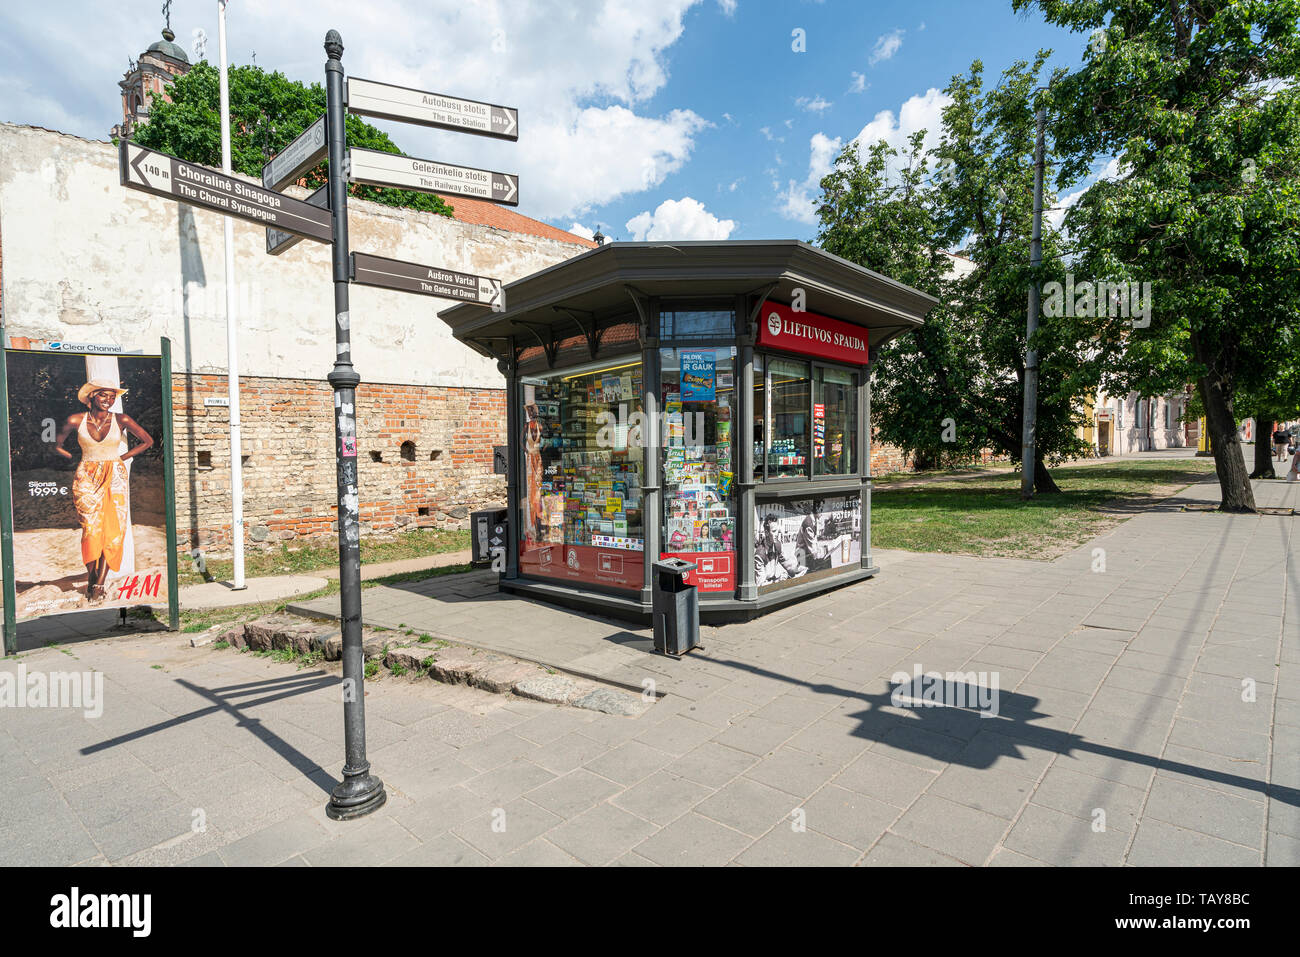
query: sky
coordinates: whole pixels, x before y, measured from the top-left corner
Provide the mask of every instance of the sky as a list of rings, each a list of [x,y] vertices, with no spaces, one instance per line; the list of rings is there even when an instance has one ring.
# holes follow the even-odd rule
[[[1044,47],[1055,51],[1051,65],[1077,66],[1089,38],[1044,24],[1039,14],[1014,14],[1009,0],[549,0],[276,0],[230,0],[227,9],[228,53],[232,64],[253,63],[305,82],[322,82],[325,30],[339,29],[345,46],[343,64],[349,75],[518,108],[520,128],[518,143],[375,120],[408,155],[520,175],[520,212],[586,236],[597,230],[616,240],[816,238],[814,206],[819,181],[846,143],[884,138],[899,146],[916,129],[937,131],[947,82],[981,58],[987,81]],[[163,0],[57,0],[0,6],[0,121],[36,125],[102,141],[122,117],[118,83],[131,59],[160,36]],[[217,61],[217,0],[174,0],[170,16],[177,43],[190,51],[203,34],[209,61]]]

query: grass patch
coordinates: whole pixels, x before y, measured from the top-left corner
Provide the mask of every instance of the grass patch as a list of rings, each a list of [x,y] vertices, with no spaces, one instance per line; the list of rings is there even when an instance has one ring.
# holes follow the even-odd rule
[[[415,529],[384,539],[363,538],[361,542],[361,560],[363,564],[385,562],[430,556],[470,548],[471,541],[469,530]],[[281,544],[278,548],[263,550],[248,548],[245,555],[245,577],[260,577],[314,572],[338,566],[338,545],[332,540],[296,545]],[[197,584],[212,580],[229,580],[233,574],[233,560],[208,558],[206,562],[207,577],[197,572],[191,562],[181,560],[180,585]]]
[[[1026,503],[1019,498],[1020,473],[992,474],[980,479],[927,484],[881,491],[871,498],[872,545],[878,548],[1038,559],[1050,559],[1073,549],[1139,509],[1215,472],[1210,459],[1181,459],[1173,461],[1133,460],[1107,465],[1054,468],[1051,473],[1062,490],[1059,494],[1039,494]]]

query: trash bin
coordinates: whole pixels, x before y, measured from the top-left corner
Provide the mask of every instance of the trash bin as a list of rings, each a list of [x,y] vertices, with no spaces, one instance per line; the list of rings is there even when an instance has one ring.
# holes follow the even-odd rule
[[[686,581],[686,574],[696,569],[696,564],[675,558],[667,558],[653,563],[653,582],[652,601],[654,648],[658,652],[676,656],[682,655],[699,645],[699,612],[697,587]]]
[[[502,557],[507,544],[507,509],[491,509],[471,513],[471,529],[472,549],[471,564],[476,567],[491,567],[494,549],[500,548]],[[499,570],[504,572],[504,563]]]

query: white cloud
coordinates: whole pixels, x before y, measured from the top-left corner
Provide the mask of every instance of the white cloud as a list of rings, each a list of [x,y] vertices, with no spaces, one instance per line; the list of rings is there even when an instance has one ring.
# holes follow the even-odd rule
[[[567,231],[573,234],[588,240],[594,240],[595,231],[587,227],[580,223],[574,221]]]
[[[815,199],[819,192],[821,179],[830,172],[843,144],[841,138],[831,138],[818,131],[810,140],[809,172],[803,181],[789,180],[783,189],[777,182],[778,202],[778,212],[785,218],[811,225],[816,223]]]
[[[349,75],[518,107],[521,133],[518,144],[383,121],[375,122],[411,155],[520,174],[521,213],[551,219],[580,216],[593,206],[652,187],[687,162],[705,121],[689,109],[645,110],[644,104],[668,82],[668,53],[683,34],[685,13],[703,0],[610,0],[593,9],[561,0],[501,0],[468,4],[462,0],[375,0],[361,7],[352,0],[285,0],[274,4],[231,4],[227,17],[231,60],[245,64],[256,48],[258,65],[307,83],[323,83],[323,32],[338,24],[346,48],[343,63]],[[159,15],[124,16],[117,5],[88,0],[58,4],[4,4],[0,20],[0,119],[62,128],[66,132],[102,140],[121,117],[119,81],[130,58],[158,39]],[[214,5],[187,2],[173,9],[172,26],[185,44],[196,26],[205,29],[212,55],[217,34]],[[78,46],[76,70],[51,69],[49,39],[67,35],[68,23],[76,23],[78,36],[96,38]],[[28,77],[42,77],[37,89],[50,105],[21,94]]]
[[[865,74],[855,71],[851,71],[851,84],[847,92],[855,94],[864,93],[868,86]]]
[[[769,126],[764,126],[759,129],[759,132],[770,142],[784,142],[784,138],[782,137],[775,136]]]
[[[924,150],[930,151],[937,147],[942,135],[942,110],[951,102],[951,98],[936,88],[931,88],[923,94],[912,96],[902,104],[897,114],[890,110],[881,110],[866,124],[853,141],[865,150],[882,138],[901,153],[905,153],[909,136],[924,128],[927,132],[924,142]]]
[[[902,39],[905,32],[903,29],[897,29],[889,33],[881,35],[877,40],[868,61],[872,66],[892,58],[902,46]]]
[[[718,5],[725,16],[733,18],[737,8],[737,0],[718,0]]]
[[[801,108],[809,112],[820,114],[831,107],[832,103],[818,95],[810,98],[805,96],[796,99],[796,105]]]
[[[678,200],[665,200],[652,212],[644,211],[628,221],[626,227],[636,241],[726,240],[737,225],[733,220],[721,220],[707,211],[702,203],[688,196]]]

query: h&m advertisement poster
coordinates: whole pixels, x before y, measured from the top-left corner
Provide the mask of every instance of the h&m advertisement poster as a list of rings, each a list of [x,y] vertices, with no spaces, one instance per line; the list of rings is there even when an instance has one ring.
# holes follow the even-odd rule
[[[93,609],[167,603],[168,562],[164,449],[171,436],[164,422],[162,357],[6,350],[14,538],[15,611],[18,619]]]
[[[861,560],[861,501],[857,495],[819,499],[773,501],[755,505],[755,582],[760,588],[780,587],[811,578],[829,577],[845,566],[856,566]]]

